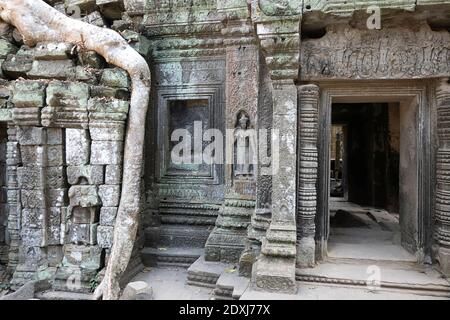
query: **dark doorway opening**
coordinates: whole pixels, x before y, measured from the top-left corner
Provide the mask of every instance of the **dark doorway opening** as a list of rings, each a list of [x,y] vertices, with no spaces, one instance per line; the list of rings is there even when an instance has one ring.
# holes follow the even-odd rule
[[[400,112],[398,104],[374,103],[356,104],[333,104],[332,111],[331,164],[331,181],[330,196],[343,198],[355,204],[382,208],[394,213],[399,213],[399,163],[400,141]]]
[[[332,105],[331,133],[330,146],[330,239],[328,253],[330,257],[372,259],[386,259],[395,258],[411,260],[416,258],[401,247],[399,179],[400,173],[400,105],[396,103],[338,103]]]

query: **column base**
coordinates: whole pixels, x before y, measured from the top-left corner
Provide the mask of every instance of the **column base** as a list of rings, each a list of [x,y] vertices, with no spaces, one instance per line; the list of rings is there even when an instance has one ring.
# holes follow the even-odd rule
[[[218,261],[230,263],[235,263],[239,262],[240,257],[245,248],[247,237],[247,229],[250,223],[251,215],[254,210],[254,201],[237,199],[226,199],[223,205],[219,211],[219,215],[217,218],[215,227],[207,239],[205,247],[205,261]]]
[[[258,260],[253,266],[252,279],[252,283],[255,290],[260,290],[291,294],[297,293],[297,285],[295,277],[295,258],[284,258],[261,255]]]
[[[439,248],[438,254],[439,262],[441,270],[445,275],[450,277],[450,249],[444,248]]]
[[[247,239],[247,234],[245,229],[239,230],[224,229],[217,227],[215,227],[208,239],[205,246],[205,261],[217,261],[231,263],[235,263],[239,261],[241,255],[245,248],[245,244]]]
[[[309,268],[314,267],[315,263],[315,242],[314,238],[310,237],[308,237],[300,239],[296,245],[297,250],[296,257],[296,266],[299,268]]]

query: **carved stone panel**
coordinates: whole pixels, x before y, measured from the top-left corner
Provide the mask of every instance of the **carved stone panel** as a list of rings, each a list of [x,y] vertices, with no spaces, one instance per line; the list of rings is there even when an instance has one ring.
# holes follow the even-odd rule
[[[353,29],[347,26],[338,26],[334,25],[329,28],[326,35],[319,39],[309,39],[302,42],[301,51],[301,65],[300,76],[302,80],[325,79],[405,79],[446,76],[450,73],[450,34],[445,31],[436,32],[431,30],[428,25],[423,25],[416,30],[405,28],[374,30],[363,30]]]

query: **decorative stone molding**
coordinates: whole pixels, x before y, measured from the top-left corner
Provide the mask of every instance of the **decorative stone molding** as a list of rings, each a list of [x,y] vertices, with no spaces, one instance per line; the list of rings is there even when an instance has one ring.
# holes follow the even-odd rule
[[[350,1],[344,0],[303,0],[304,15],[308,12],[320,11],[324,13],[328,13],[336,15],[346,16],[351,15],[354,11],[359,10],[365,10],[371,5],[375,5],[381,8],[386,9],[392,8],[393,9],[399,9],[399,8],[410,11],[414,10],[417,4],[429,1],[431,0],[420,1],[412,0],[398,0],[394,1],[390,0],[369,1],[363,0]]]
[[[450,118],[450,85],[448,77],[440,80],[438,85],[436,94],[437,102],[437,126],[439,145],[437,153],[436,176],[437,183],[435,213],[436,226],[435,233],[435,238],[439,246],[438,255],[439,262],[442,270],[445,274],[450,275],[450,128],[449,124]]]
[[[284,6],[276,2],[262,0],[253,0],[251,17],[252,21],[256,26],[256,32],[265,55],[265,59],[270,71],[271,80],[297,79],[299,67],[300,32],[301,14],[300,7],[294,4],[300,3],[295,1],[288,1]]]
[[[297,267],[312,267],[315,263],[315,220],[317,208],[317,191],[316,187],[318,171],[318,152],[317,148],[318,138],[318,120],[319,88],[315,85],[303,85],[299,87],[299,129],[298,136],[299,166],[297,192],[298,196],[297,203]]]

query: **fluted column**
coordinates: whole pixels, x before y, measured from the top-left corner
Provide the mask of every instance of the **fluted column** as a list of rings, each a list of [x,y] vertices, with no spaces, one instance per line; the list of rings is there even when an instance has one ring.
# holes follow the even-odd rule
[[[315,217],[317,209],[317,192],[316,188],[318,169],[318,152],[317,148],[318,130],[318,110],[319,88],[315,85],[304,85],[299,87],[299,132],[298,136],[299,144],[299,165],[298,184],[297,188],[298,192],[297,209],[297,267],[310,267],[314,266],[315,260]]]
[[[437,184],[436,193],[435,218],[436,224],[435,235],[435,239],[439,247],[438,252],[438,258],[442,270],[446,275],[450,275],[450,85],[447,79],[443,79],[439,84],[437,88],[437,111],[438,115],[437,120],[438,135],[439,145],[437,153],[436,176]]]

